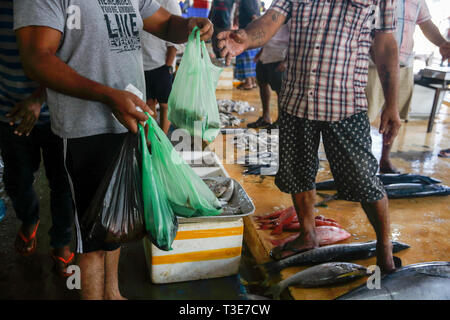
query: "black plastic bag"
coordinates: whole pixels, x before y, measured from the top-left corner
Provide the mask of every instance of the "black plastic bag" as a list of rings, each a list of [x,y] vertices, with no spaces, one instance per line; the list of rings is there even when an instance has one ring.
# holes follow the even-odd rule
[[[138,134],[127,133],[120,151],[106,173],[82,221],[82,226],[86,236],[87,240],[91,240],[112,243],[123,243],[142,239],[147,233],[144,218],[144,208],[142,196],[142,154],[140,150],[140,138]]]

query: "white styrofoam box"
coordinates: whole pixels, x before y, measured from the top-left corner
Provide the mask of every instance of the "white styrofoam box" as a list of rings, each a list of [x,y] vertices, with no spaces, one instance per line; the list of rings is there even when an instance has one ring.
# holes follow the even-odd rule
[[[239,220],[197,222],[180,224],[178,232],[172,246],[173,250],[169,251],[163,251],[154,246],[146,237],[144,240],[144,249],[152,283],[159,284],[215,278],[233,275],[238,273],[242,249],[243,233],[243,221],[241,217]]]
[[[189,164],[193,163],[195,165],[191,168],[201,177],[216,177],[220,176],[229,177],[228,173],[223,166],[217,155],[213,152],[208,151],[204,152],[200,151],[186,152],[180,152],[183,159]],[[196,166],[196,164],[200,164],[203,163],[209,164],[206,166]]]
[[[222,277],[238,273],[242,247],[244,225],[242,217],[237,216],[232,218],[216,217],[208,217],[208,219],[194,218],[178,218],[179,226],[177,235],[172,245],[173,251],[162,251],[152,244],[146,237],[143,241],[145,253],[152,283],[159,284]],[[215,153],[211,152],[193,151],[195,152],[180,152],[183,159],[192,166],[194,171],[201,177],[230,177]]]
[[[233,83],[234,77],[233,68],[227,67],[225,68],[223,68],[223,70],[220,76],[217,87],[218,90],[232,90],[233,88]]]

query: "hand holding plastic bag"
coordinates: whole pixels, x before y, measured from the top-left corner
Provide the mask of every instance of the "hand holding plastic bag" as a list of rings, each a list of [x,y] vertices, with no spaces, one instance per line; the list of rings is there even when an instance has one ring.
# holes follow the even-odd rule
[[[214,140],[218,134],[220,129],[220,119],[215,92],[222,69],[212,64],[204,42],[200,40],[200,35],[197,26],[190,35],[188,41],[185,51],[178,70],[168,102],[169,109],[168,116],[169,120],[178,128],[186,129],[191,136],[200,137],[204,140],[210,142]]]

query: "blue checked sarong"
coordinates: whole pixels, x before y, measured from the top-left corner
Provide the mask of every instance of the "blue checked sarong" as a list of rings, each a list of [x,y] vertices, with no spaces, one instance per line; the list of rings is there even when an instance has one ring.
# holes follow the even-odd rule
[[[236,57],[236,61],[235,76],[236,79],[243,80],[250,77],[256,77],[256,64],[253,59],[256,55],[260,49],[253,49],[245,51],[244,52]]]

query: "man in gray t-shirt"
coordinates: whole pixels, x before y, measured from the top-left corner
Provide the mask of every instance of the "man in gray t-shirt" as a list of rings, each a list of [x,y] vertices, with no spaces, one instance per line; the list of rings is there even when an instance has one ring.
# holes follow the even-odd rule
[[[112,160],[120,148],[126,131],[137,133],[137,122],[147,120],[147,116],[136,109],[136,105],[151,114],[149,107],[140,98],[124,89],[130,84],[145,93],[145,85],[142,62],[141,37],[144,30],[158,37],[173,43],[185,43],[193,27],[199,26],[202,40],[210,38],[213,32],[212,24],[205,18],[184,18],[172,15],[162,8],[153,0],[32,0],[15,0],[14,5],[14,22],[24,68],[29,76],[47,88],[47,100],[50,110],[52,130],[64,140],[66,166],[70,177],[77,214],[76,218],[78,251],[80,256],[82,299],[122,299],[118,287],[117,274],[120,246],[94,241],[86,241],[85,230],[79,227],[79,223]]]

